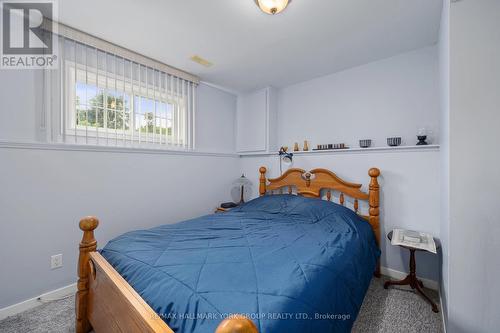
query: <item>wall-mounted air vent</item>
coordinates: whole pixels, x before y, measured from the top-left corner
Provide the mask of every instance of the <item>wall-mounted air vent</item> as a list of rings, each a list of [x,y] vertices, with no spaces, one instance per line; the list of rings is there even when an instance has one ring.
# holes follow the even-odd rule
[[[190,59],[195,62],[203,66],[208,68],[213,66],[213,63],[197,55],[195,55],[190,58]]]

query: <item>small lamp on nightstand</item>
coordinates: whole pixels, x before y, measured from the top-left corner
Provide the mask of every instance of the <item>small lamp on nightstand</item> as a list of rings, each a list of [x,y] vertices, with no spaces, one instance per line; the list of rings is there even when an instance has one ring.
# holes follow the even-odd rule
[[[216,212],[226,211],[239,205],[245,202],[245,198],[249,198],[251,195],[251,190],[252,182],[247,178],[243,175],[233,182],[233,185],[231,191],[231,195],[234,202],[229,202],[223,203],[217,208]]]
[[[245,198],[248,198],[251,194],[251,189],[252,183],[243,173],[243,175],[233,182],[233,189],[232,187],[231,193],[233,200],[239,204],[241,204],[245,202]]]

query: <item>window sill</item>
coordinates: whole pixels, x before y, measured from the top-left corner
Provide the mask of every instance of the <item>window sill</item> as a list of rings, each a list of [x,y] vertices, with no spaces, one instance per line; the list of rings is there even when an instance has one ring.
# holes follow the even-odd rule
[[[21,149],[44,150],[75,151],[100,152],[117,153],[157,154],[172,155],[202,156],[223,157],[232,157],[236,158],[240,155],[232,153],[228,153],[206,152],[193,150],[150,148],[129,147],[111,146],[100,146],[92,145],[53,143],[32,142],[26,141],[8,141],[0,140],[0,148]]]

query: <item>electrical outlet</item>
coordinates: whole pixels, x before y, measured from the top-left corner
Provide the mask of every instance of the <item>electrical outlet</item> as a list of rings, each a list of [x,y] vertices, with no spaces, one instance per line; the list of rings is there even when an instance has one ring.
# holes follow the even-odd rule
[[[63,256],[62,254],[58,254],[56,255],[52,255],[51,258],[51,269],[54,269],[59,268],[63,266]]]

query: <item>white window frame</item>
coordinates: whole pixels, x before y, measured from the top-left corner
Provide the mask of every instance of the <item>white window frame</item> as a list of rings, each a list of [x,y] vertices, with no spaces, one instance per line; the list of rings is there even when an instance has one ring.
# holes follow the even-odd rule
[[[77,63],[75,68],[75,62],[70,60],[64,60],[64,86],[62,90],[64,97],[64,103],[62,119],[66,119],[63,123],[65,136],[95,140],[97,144],[101,142],[126,142],[134,144],[152,144],[170,147],[177,146],[183,146],[187,141],[186,119],[187,115],[187,99],[180,94],[176,94],[171,86],[169,91],[164,90],[158,94],[158,88],[147,83],[128,78],[105,71]],[[110,90],[129,95],[130,123],[129,130],[117,129],[99,128],[88,126],[79,126],[75,128],[77,115],[76,108],[76,82],[89,85],[94,85],[99,89]],[[156,127],[157,119],[164,119],[168,122],[168,118],[154,118],[155,129],[153,133],[144,133],[136,129],[136,122],[137,114],[135,109],[135,99],[138,97],[150,99],[154,102],[158,102],[172,105],[172,132],[169,136],[167,124],[167,135],[156,134]],[[113,87],[108,86],[108,78],[117,84]],[[75,75],[79,77],[85,77],[85,80],[76,80]],[[108,108],[103,104],[102,109]],[[179,137],[174,140],[175,135]]]

